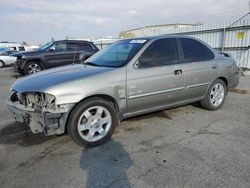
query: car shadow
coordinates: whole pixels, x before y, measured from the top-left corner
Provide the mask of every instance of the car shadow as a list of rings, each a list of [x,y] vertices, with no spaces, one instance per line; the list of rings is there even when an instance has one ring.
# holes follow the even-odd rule
[[[92,148],[85,148],[82,152],[80,160],[80,165],[83,170],[87,172],[87,181],[84,187],[89,188],[96,188],[109,187],[130,188],[131,185],[128,178],[127,173],[128,168],[132,165],[132,161],[129,156],[127,152],[120,143],[116,142],[115,140],[111,139],[110,141],[100,146]]]
[[[140,115],[126,119],[127,122],[134,121],[145,120],[150,119],[156,117],[170,120],[173,118],[165,111],[155,111],[157,112],[153,112]]]
[[[51,139],[55,138],[55,136],[51,136],[47,137],[44,135],[44,133],[33,134],[28,126],[21,123],[16,122],[6,125],[4,128],[0,129],[0,144],[20,145],[21,146],[27,147],[29,146],[41,144]]]
[[[145,120],[150,119],[155,117],[169,120],[173,120],[173,116],[174,116],[180,112],[181,112],[183,111],[183,107],[186,107],[191,106],[195,108],[196,109],[205,110],[200,104],[199,102],[196,102],[192,103],[178,106],[176,107],[170,108],[163,110],[161,110],[153,112],[140,115],[126,119],[126,121],[132,121]]]

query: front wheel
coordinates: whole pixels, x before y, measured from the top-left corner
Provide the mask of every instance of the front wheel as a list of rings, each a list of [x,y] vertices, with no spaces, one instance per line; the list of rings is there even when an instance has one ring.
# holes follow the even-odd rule
[[[227,94],[227,89],[225,83],[225,82],[220,79],[216,79],[211,85],[205,97],[201,102],[202,107],[203,107],[209,110],[215,110],[220,109],[223,104],[225,100],[225,98]]]
[[[114,106],[111,102],[98,98],[93,98],[82,102],[77,105],[72,111],[69,116],[67,127],[67,131],[73,140],[78,144],[82,146],[96,146],[101,144],[107,141],[112,135],[118,123],[118,114]]]
[[[42,67],[39,62],[35,61],[32,61],[28,62],[25,66],[24,70],[25,74],[32,74],[38,72],[40,72],[42,69]]]
[[[0,69],[2,66],[3,68],[5,64],[4,63],[1,59],[0,62]]]

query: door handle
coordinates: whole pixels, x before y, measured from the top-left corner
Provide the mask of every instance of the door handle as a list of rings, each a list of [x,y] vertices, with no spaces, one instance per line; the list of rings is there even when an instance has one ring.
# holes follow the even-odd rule
[[[175,75],[179,75],[182,74],[182,70],[180,68],[179,70],[175,70],[174,73]]]

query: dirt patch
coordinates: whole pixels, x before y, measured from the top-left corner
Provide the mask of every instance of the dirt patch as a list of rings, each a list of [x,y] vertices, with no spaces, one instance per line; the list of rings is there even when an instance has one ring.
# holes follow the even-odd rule
[[[246,94],[250,93],[250,91],[248,90],[243,89],[239,89],[233,88],[235,89],[229,89],[229,92],[237,93],[242,94]]]

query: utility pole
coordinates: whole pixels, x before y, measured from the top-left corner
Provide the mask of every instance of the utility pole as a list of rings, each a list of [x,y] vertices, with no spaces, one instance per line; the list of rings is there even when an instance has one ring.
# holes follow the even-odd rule
[[[248,12],[238,19],[229,25],[224,28],[223,29],[223,34],[222,49],[222,53],[224,51],[225,45],[225,39],[226,29],[230,28],[232,26],[247,16],[250,15],[250,0],[248,3],[248,10],[249,8]]]

